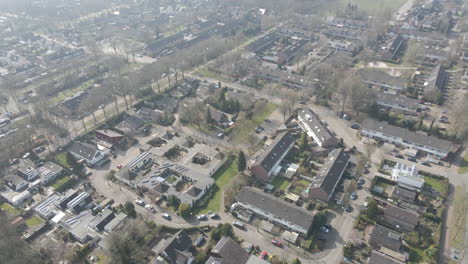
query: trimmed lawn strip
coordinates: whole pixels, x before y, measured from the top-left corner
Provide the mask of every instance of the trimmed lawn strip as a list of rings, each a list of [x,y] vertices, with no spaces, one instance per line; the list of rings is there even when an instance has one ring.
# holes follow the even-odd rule
[[[277,178],[276,176],[272,182],[272,185],[275,186],[276,189],[283,191],[285,191],[287,187],[291,182],[286,178],[285,177],[277,176]]]
[[[31,228],[32,227],[42,224],[44,221],[40,218],[36,216],[34,216],[30,218],[25,221],[27,226]]]
[[[58,164],[69,169],[71,168],[69,164],[68,163],[67,159],[67,155],[64,151],[64,153],[60,153],[55,156],[55,160],[56,160]]]
[[[57,190],[58,189],[59,189],[65,184],[72,179],[68,176],[65,176],[55,181],[51,186],[52,187]]]
[[[224,163],[212,177],[215,179],[215,185],[211,188],[215,188],[216,192],[210,199],[208,203],[201,207],[194,208],[194,214],[205,214],[209,212],[216,212],[220,211],[222,195],[224,187],[231,181],[233,177],[237,175],[239,172],[237,168],[236,158],[230,158]]]

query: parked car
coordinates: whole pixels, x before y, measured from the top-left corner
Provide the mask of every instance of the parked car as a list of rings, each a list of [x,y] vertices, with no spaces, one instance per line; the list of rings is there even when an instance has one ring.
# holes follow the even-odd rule
[[[242,222],[238,221],[234,221],[233,223],[233,227],[234,226],[240,229],[245,229],[245,226]]]
[[[250,254],[251,253],[253,249],[253,245],[251,244],[249,244],[246,248],[246,252]]]
[[[260,256],[260,259],[265,260],[267,258],[268,254],[266,251],[263,251]]]
[[[143,207],[149,211],[153,213],[157,212],[156,211],[153,207],[152,205],[148,204],[147,204]]]
[[[347,205],[349,206],[346,206],[345,211],[349,213],[352,212],[353,208],[352,209],[351,205]]]
[[[396,154],[393,156],[400,159],[404,159],[404,156],[400,154]]]
[[[330,231],[329,229],[324,226],[322,226],[321,228],[320,226],[320,231],[327,233]]]
[[[219,219],[219,215],[217,213],[213,213],[209,215],[211,219]]]
[[[356,130],[360,128],[360,125],[356,123],[355,123],[351,125],[351,128]]]
[[[204,221],[208,220],[208,217],[207,216],[203,214],[204,215],[200,215],[196,218],[200,221]]]
[[[351,200],[356,200],[358,197],[356,193],[357,192],[353,192],[350,197]]]
[[[421,164],[425,166],[431,167],[430,163],[426,161],[421,163]]]
[[[14,165],[19,163],[19,159],[15,158],[9,161],[11,162],[8,164],[13,165]]]
[[[47,149],[43,146],[41,146],[36,148],[35,147],[34,152],[39,153],[40,153],[46,150]]]
[[[417,162],[416,158],[412,157],[408,157],[407,161],[408,159],[408,161]]]
[[[29,152],[28,152],[24,154],[22,158],[25,159],[29,158],[30,154]]]
[[[278,247],[282,247],[282,243],[279,241],[275,239],[272,239],[272,244]]]
[[[202,236],[201,236],[195,241],[194,245],[195,247],[199,247],[205,242],[205,238]]]
[[[325,224],[322,226],[330,230],[332,229],[332,226],[329,224]]]
[[[362,177],[358,179],[358,183],[359,185],[363,185],[365,182],[364,177],[363,179]]]
[[[169,214],[165,213],[163,213],[162,216],[164,218],[167,220],[171,220],[171,216]]]
[[[139,199],[138,199],[134,201],[136,202],[135,203],[138,205],[143,207],[144,205],[145,207],[145,202]]]

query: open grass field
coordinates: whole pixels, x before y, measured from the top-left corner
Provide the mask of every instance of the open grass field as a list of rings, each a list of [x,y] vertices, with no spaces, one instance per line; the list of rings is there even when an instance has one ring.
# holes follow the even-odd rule
[[[459,173],[461,174],[468,173],[468,154],[466,154],[461,161],[460,164],[458,172]]]
[[[225,164],[223,164],[213,176],[215,183],[212,188],[215,188],[215,193],[204,207],[196,208],[195,207],[194,214],[205,214],[209,212],[209,211],[213,212],[217,212],[221,210],[221,202],[223,198],[222,196],[224,187],[239,173],[237,167],[236,158],[232,158],[227,160]]]
[[[56,160],[58,164],[62,166],[70,169],[70,165],[68,163],[67,159],[67,155],[64,151],[64,153],[60,153],[55,156],[55,160]]]
[[[45,221],[40,218],[36,216],[34,216],[30,218],[25,221],[27,226],[31,228],[32,227],[42,224]]]
[[[424,176],[425,184],[429,185],[434,189],[440,193],[444,196],[448,195],[447,194],[446,191],[445,182],[434,178],[432,177]]]
[[[8,215],[12,216],[16,216],[21,214],[23,212],[15,208],[9,204],[8,203],[4,203],[0,205],[0,209],[1,209],[7,213]]]
[[[276,109],[278,107],[274,104],[262,102],[256,105],[253,111],[253,115],[252,115],[251,119],[247,119],[246,115],[242,114],[239,118],[238,122],[231,132],[231,139],[234,144],[239,144],[246,143],[249,134],[254,133],[255,128],[266,120]]]
[[[452,228],[450,228],[450,246],[459,250],[463,250],[464,246],[464,238],[466,223],[466,214],[462,211],[466,205],[465,199],[466,193],[464,187],[458,185],[455,190],[453,205],[454,209],[453,214],[453,221]]]

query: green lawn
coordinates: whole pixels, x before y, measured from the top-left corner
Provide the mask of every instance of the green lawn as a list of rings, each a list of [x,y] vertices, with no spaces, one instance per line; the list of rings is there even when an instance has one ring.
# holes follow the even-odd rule
[[[61,188],[64,184],[68,184],[66,183],[72,179],[68,176],[65,176],[55,181],[55,183],[51,185],[55,190],[56,188],[56,190]]]
[[[453,203],[454,210],[452,219],[454,223],[448,223],[452,225],[452,228],[450,228],[450,246],[459,250],[463,250],[464,246],[464,237],[465,231],[466,215],[463,211],[465,205],[465,201],[464,197],[466,196],[466,192],[462,186],[457,186],[455,191]]]
[[[425,176],[425,178],[424,176],[425,184],[429,185],[434,189],[443,195],[446,195],[444,187],[444,183],[441,181],[431,177]]]
[[[276,110],[277,106],[273,104],[261,102],[256,105],[253,111],[253,115],[252,115],[251,119],[247,119],[245,115],[242,115],[236,125],[231,132],[233,144],[241,144],[247,142],[248,135],[254,133],[255,127],[263,123],[266,118],[272,113]]]
[[[167,179],[166,177],[166,181],[170,183],[171,184],[172,184],[177,181],[177,177],[173,175],[170,175]]]
[[[60,102],[65,99],[70,97],[86,89],[92,85],[93,85],[95,81],[92,79],[87,81],[72,89],[69,89],[62,92],[58,94],[54,97],[49,100],[50,103],[53,104]]]
[[[16,216],[21,214],[22,212],[22,211],[15,208],[9,204],[8,203],[4,203],[0,205],[0,208],[5,211],[5,212],[11,216]]]
[[[42,224],[44,221],[40,218],[36,216],[34,216],[26,220],[26,225],[31,228],[32,227]]]
[[[466,154],[461,161],[459,167],[458,173],[461,174],[468,173],[468,154]]]
[[[229,184],[233,177],[239,173],[237,166],[236,159],[232,158],[224,163],[213,176],[215,180],[215,185],[211,188],[215,188],[216,192],[205,206],[201,207],[195,208],[193,212],[195,214],[205,214],[210,211],[213,212],[217,212],[221,210],[221,202],[223,198],[222,195],[224,187]]]
[[[276,189],[283,191],[285,191],[287,187],[290,183],[290,182],[287,178],[279,176],[276,176],[272,182],[272,185],[275,186]]]
[[[64,153],[60,153],[55,156],[55,159],[59,164],[60,165],[67,168],[70,168],[70,164],[69,166],[67,159],[67,155],[64,151]]]

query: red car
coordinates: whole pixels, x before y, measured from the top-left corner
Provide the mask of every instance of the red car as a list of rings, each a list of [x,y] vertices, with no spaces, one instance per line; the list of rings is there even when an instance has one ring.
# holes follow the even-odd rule
[[[264,260],[264,258],[265,260],[268,254],[266,251],[263,251],[260,256],[260,259]]]
[[[272,244],[273,244],[278,247],[282,247],[282,243],[279,241],[275,239],[272,240]]]

